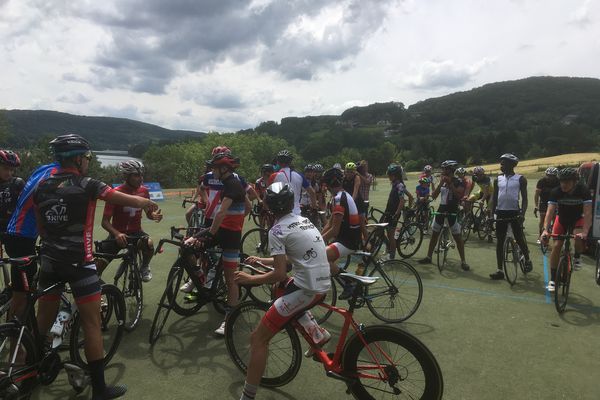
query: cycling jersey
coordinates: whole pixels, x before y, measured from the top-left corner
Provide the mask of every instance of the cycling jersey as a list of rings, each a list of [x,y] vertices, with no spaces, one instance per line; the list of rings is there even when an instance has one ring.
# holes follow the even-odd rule
[[[238,177],[230,175],[222,181],[223,189],[221,193],[221,199],[230,198],[232,202],[225,215],[220,227],[235,232],[242,232],[245,213],[245,199],[246,193]]]
[[[481,177],[477,177],[477,175],[473,175],[472,179],[474,183],[476,183],[479,188],[484,195],[491,195],[492,193],[492,184],[491,179],[489,176],[485,175]]]
[[[311,184],[305,179],[303,175],[293,170],[288,167],[284,167],[270,176],[269,181],[269,186],[273,183],[278,182],[289,184],[294,194],[294,207],[292,212],[296,215],[301,215],[300,202],[300,198],[302,189],[307,189]]]
[[[206,188],[207,194],[207,202],[205,210],[206,218],[213,220],[218,210],[218,207],[221,202],[223,186],[223,184],[220,179],[215,178],[213,173],[211,172],[205,174],[201,185]],[[234,172],[232,175],[241,182],[244,191],[248,191],[249,186],[244,179]]]
[[[341,214],[343,217],[339,233],[334,241],[339,242],[346,247],[353,250],[357,250],[359,246],[361,232],[360,229],[360,219],[358,214],[358,210],[351,195],[342,190],[337,193],[333,199],[333,214]]]
[[[11,235],[33,239],[37,239],[38,233],[35,212],[33,205],[33,195],[38,183],[51,175],[57,172],[59,167],[58,163],[52,163],[41,166],[32,173],[26,183],[17,201],[16,207],[8,224],[6,231]]]
[[[13,177],[5,182],[0,183],[0,232],[5,232],[7,228],[7,225],[12,215],[16,208],[18,198],[25,185],[23,179],[17,177]]]
[[[561,225],[566,228],[573,228],[583,215],[583,204],[592,204],[592,198],[589,190],[585,184],[577,183],[571,192],[563,192],[560,186],[553,189],[550,193],[548,203],[557,206],[558,218]]]
[[[508,176],[506,175],[501,175],[497,177],[498,192],[498,196],[496,209],[506,211],[520,210],[519,202],[521,183],[521,175],[517,174]]]
[[[399,180],[393,180],[391,190],[389,194],[385,210],[385,213],[390,214],[395,214],[397,210],[400,203],[401,199],[403,199],[406,192],[406,188],[403,182]]]
[[[257,179],[255,183],[255,190],[257,193],[260,199],[263,200],[266,193],[267,186],[267,182],[264,178],[260,177],[262,178]]]
[[[106,203],[105,206],[103,216],[112,218],[111,225],[118,231],[122,233],[128,234],[142,231],[141,225],[142,213],[142,209],[133,207],[116,205],[117,204]],[[130,195],[146,198],[150,199],[148,189],[143,185],[138,188],[134,188],[126,184],[123,184],[114,189],[115,190]]]
[[[96,199],[106,200],[114,191],[103,182],[87,177],[81,176],[75,168],[67,168],[59,170],[53,175],[40,182],[34,193],[33,200],[38,214],[41,230],[43,254],[53,259],[71,264],[93,263],[93,230]]]
[[[445,206],[445,211],[453,213],[457,212],[459,207],[459,203],[460,199],[455,197],[453,190],[452,191],[446,182],[440,188],[440,210],[441,206]],[[451,184],[455,190],[461,187],[465,187],[463,181],[455,177],[451,177]]]
[[[428,197],[430,194],[430,189],[428,185],[426,185],[420,184],[416,186],[416,193],[417,197],[421,198],[422,197]]]
[[[320,233],[309,219],[290,213],[278,219],[269,232],[269,244],[271,255],[286,255],[288,260],[292,265],[295,285],[305,290],[320,293],[326,292],[330,287],[330,270],[327,258],[325,244]]]
[[[552,190],[559,186],[561,184],[557,178],[545,176],[539,180],[536,185],[536,189],[539,190],[539,204],[537,205],[540,211],[545,212],[547,209],[548,201]]]

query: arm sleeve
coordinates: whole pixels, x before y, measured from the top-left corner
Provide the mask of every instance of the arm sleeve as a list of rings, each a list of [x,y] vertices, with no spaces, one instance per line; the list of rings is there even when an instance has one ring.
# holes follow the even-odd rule
[[[548,200],[548,204],[557,204],[558,194],[558,190],[560,190],[560,188],[559,187],[554,189],[550,192]]]
[[[92,178],[87,177],[82,179],[80,183],[90,198],[95,199],[100,199],[105,200],[113,191],[113,189],[103,182]]]

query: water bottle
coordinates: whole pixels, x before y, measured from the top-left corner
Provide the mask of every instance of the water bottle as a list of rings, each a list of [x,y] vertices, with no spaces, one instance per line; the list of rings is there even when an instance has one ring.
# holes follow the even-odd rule
[[[312,315],[309,310],[307,311],[298,318],[298,322],[301,324],[305,331],[312,339],[315,344],[319,344],[324,338],[324,336],[321,329]]]
[[[54,323],[50,331],[53,335],[57,336],[61,336],[63,332],[64,328],[64,327],[71,317],[71,312],[69,309],[63,308],[65,309],[60,310]]]
[[[205,287],[209,288],[212,286],[212,282],[214,279],[216,272],[215,268],[213,267],[211,267],[208,271],[206,280],[205,285]]]

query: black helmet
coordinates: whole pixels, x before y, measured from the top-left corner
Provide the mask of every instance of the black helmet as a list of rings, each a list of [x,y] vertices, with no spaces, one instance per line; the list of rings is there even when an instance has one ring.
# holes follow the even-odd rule
[[[402,166],[394,163],[391,163],[387,168],[387,175],[390,175],[398,177],[402,177],[402,171],[403,173]]]
[[[557,176],[559,180],[577,180],[579,179],[579,175],[576,169],[567,167],[568,168],[564,168],[559,171]]]
[[[441,168],[448,168],[454,170],[458,167],[458,162],[454,160],[447,160],[441,163]]]
[[[340,185],[342,181],[344,178],[344,174],[342,170],[336,168],[332,168],[326,171],[325,171],[323,175],[321,180],[326,184],[329,186],[335,186]]]
[[[277,153],[276,160],[282,162],[286,163],[290,163],[293,159],[293,155],[292,154],[289,150],[285,149],[283,150],[282,150]]]
[[[277,182],[270,185],[266,190],[265,201],[269,209],[270,210],[275,213],[280,214],[291,212],[294,206],[294,194],[291,188],[287,183]]]
[[[90,147],[88,141],[82,137],[76,134],[65,134],[57,137],[49,143],[52,150],[56,158],[66,158],[78,155],[84,154],[90,151]]]
[[[268,172],[273,172],[274,170],[274,168],[272,164],[270,164],[266,163],[268,164],[263,164],[260,169],[261,173]]]
[[[500,156],[500,160],[507,160],[512,162],[515,166],[518,164],[519,160],[514,154],[510,153],[506,153]]]

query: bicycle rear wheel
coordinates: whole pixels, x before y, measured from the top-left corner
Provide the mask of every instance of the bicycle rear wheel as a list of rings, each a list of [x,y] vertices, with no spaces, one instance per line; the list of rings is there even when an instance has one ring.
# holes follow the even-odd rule
[[[506,279],[511,286],[515,284],[518,276],[519,260],[519,256],[517,248],[517,244],[513,238],[507,237],[504,243],[504,260],[503,264],[505,276]]]
[[[122,293],[115,285],[109,284],[102,285],[100,312],[101,316],[101,327],[103,340],[104,358],[104,366],[108,364],[116,352],[122,338],[124,330],[125,310],[125,305]],[[84,352],[85,342],[84,333],[81,324],[81,318],[78,312],[74,319],[71,330],[70,343],[69,347],[71,360],[82,367],[87,367],[87,364]]]
[[[268,244],[268,230],[261,228],[255,228],[250,230],[244,234],[241,240],[241,253],[247,254],[249,256],[270,257],[270,250]]]
[[[16,398],[23,399],[29,399],[32,391],[37,383],[37,375],[32,373],[36,369],[39,362],[39,351],[35,345],[31,333],[25,328],[21,337],[20,332],[20,327],[13,323],[9,322],[0,325],[0,399]],[[17,384],[19,396],[11,396],[14,387],[11,387],[13,383]],[[16,351],[17,356],[14,363],[11,362]]]
[[[571,254],[562,255],[556,272],[555,291],[555,305],[557,312],[561,313],[565,310],[568,300],[572,267]]]
[[[437,252],[437,263],[438,269],[441,274],[446,265],[446,261],[447,257],[449,242],[449,233],[447,228],[443,227],[438,240],[437,249],[436,254]]]
[[[368,306],[372,313],[379,319],[386,322],[401,322],[406,320],[412,316],[417,310],[421,302],[423,293],[423,288],[421,279],[418,273],[411,265],[404,261],[398,260],[391,260],[377,263],[369,276],[374,277],[379,277],[377,282],[365,288],[365,298]]]
[[[479,221],[479,225],[477,230],[477,234],[480,240],[485,240],[488,236],[490,233],[490,226],[489,219],[485,213],[482,213]]]
[[[114,284],[120,289],[123,295],[125,303],[125,322],[124,327],[126,331],[130,332],[134,330],[141,320],[143,308],[143,291],[141,275],[136,264],[123,261],[115,278]]]
[[[422,227],[418,224],[413,222],[402,227],[400,234],[396,242],[396,247],[399,253],[402,258],[409,258],[413,256],[419,249],[422,243],[423,239],[423,232]]]
[[[265,370],[261,382],[261,386],[272,387],[278,387],[289,383],[296,375],[300,367],[302,358],[300,342],[297,334],[291,324],[288,324],[271,339],[269,346],[269,353]],[[226,319],[225,340],[228,352],[236,367],[245,375],[250,355],[250,335],[259,324],[268,307],[264,304],[249,301],[240,304],[231,311]]]
[[[348,387],[355,399],[381,399],[400,398],[430,400],[440,400],[443,396],[443,377],[441,369],[433,354],[422,342],[412,335],[402,330],[389,326],[381,325],[366,327],[362,334],[354,334],[346,344],[342,355],[343,375],[354,379],[348,383]]]

